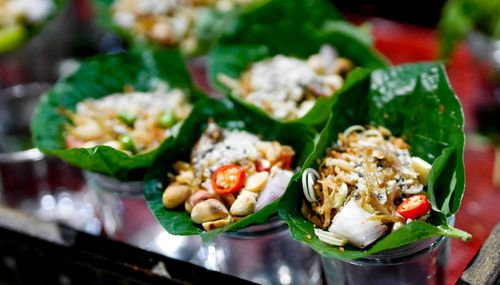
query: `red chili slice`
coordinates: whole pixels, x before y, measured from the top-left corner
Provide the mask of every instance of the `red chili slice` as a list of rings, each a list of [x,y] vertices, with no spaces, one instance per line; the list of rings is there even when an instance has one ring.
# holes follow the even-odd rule
[[[408,219],[414,219],[424,215],[431,210],[431,205],[428,201],[426,195],[419,194],[421,195],[414,195],[405,200],[402,204],[399,205],[397,211],[403,218]]]
[[[217,169],[212,175],[211,179],[213,190],[217,193],[224,194],[233,193],[239,191],[243,186],[245,181],[246,175],[244,169],[237,165],[224,165]]]

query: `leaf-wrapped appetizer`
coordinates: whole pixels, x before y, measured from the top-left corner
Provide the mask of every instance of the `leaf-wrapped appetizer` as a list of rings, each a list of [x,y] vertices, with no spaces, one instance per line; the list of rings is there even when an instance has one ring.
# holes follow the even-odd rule
[[[209,58],[209,74],[212,84],[220,91],[239,103],[251,108],[257,108],[276,119],[285,121],[296,120],[310,124],[318,125],[325,122],[332,102],[332,95],[342,87],[349,72],[356,67],[365,67],[374,68],[383,67],[388,63],[373,49],[370,36],[358,28],[337,19],[333,21],[329,18],[312,17],[314,21],[305,21],[301,20],[303,11],[316,11],[316,15],[322,14],[306,1],[291,1],[286,4],[277,4],[265,6],[240,16],[235,29],[226,32],[214,47]],[[288,15],[287,20],[276,23],[274,15]]]
[[[206,100],[196,104],[191,115],[182,125],[177,135],[169,142],[170,147],[160,153],[148,170],[145,180],[145,192],[150,208],[160,222],[170,233],[180,235],[191,235],[202,234],[203,238],[210,239],[225,231],[234,231],[252,224],[266,222],[269,217],[277,212],[277,202],[286,188],[296,166],[301,164],[312,149],[315,132],[303,124],[275,122],[266,116],[238,106],[227,100],[220,101]],[[175,148],[175,152],[166,150]]]
[[[462,108],[459,101],[451,89],[443,67],[435,62],[373,70],[357,70],[352,74],[358,81],[337,94],[328,122],[322,131],[313,151],[299,173],[294,176],[279,205],[280,218],[288,223],[293,237],[297,240],[305,242],[324,256],[347,259],[355,259],[384,250],[401,246],[419,240],[435,236],[449,236],[467,240],[471,238],[469,234],[448,225],[447,219],[458,211],[463,194],[465,182],[463,158],[464,140]]]
[[[99,19],[102,25],[117,32],[137,44],[150,44],[165,47],[179,47],[184,54],[193,55],[204,53],[223,31],[230,22],[247,6],[257,0],[194,0],[190,1],[178,0],[169,1],[159,0],[142,1],[138,0],[94,0],[98,13]]]
[[[166,50],[161,51],[147,50],[142,52],[134,51],[113,55],[100,56],[84,61],[78,71],[67,78],[56,83],[52,90],[43,96],[32,121],[32,129],[35,145],[45,153],[58,156],[70,163],[85,169],[97,172],[123,180],[135,180],[142,179],[146,168],[152,161],[158,148],[175,133],[175,125],[187,117],[190,113],[194,102],[205,96],[194,88],[179,52]]]
[[[65,0],[2,0],[0,3],[0,54],[13,50],[20,46],[24,43],[39,30],[44,23],[57,13],[65,3]]]
[[[206,53],[225,31],[234,29],[240,25],[241,20],[239,16],[243,14],[253,13],[259,22],[270,24],[270,18],[274,23],[276,12],[287,16],[286,28],[294,28],[304,22],[309,22],[314,25],[321,25],[325,20],[340,19],[340,13],[326,0],[289,1],[271,0],[194,0],[190,1],[176,0],[172,1],[158,0],[147,1],[131,0],[94,0],[98,12],[99,20],[103,26],[116,31],[123,36],[138,44],[151,44],[166,47],[178,47],[187,55],[197,55]],[[256,14],[256,10],[263,10],[268,12]]]

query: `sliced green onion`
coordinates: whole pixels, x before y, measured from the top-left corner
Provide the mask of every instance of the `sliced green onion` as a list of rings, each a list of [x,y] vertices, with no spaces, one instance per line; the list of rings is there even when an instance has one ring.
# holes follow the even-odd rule
[[[315,234],[316,234],[321,241],[331,245],[342,246],[346,245],[348,241],[348,240],[343,237],[330,232],[319,229],[314,229]]]
[[[123,113],[118,114],[117,118],[125,124],[129,126],[133,126],[133,125],[137,118],[137,116],[133,114],[125,112],[121,112]]]
[[[165,129],[168,128],[172,127],[175,123],[175,116],[172,110],[170,109],[165,109],[161,114],[157,122],[159,126]]]
[[[119,140],[122,148],[125,150],[129,151],[134,154],[137,152],[135,145],[131,136],[127,134],[123,134],[119,136]]]

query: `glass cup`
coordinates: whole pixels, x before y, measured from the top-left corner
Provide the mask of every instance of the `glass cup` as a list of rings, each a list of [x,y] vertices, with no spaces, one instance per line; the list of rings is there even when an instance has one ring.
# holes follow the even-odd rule
[[[39,100],[42,93],[49,89],[51,85],[40,83],[34,83],[32,84],[20,85],[5,89],[0,92],[0,199],[2,203],[10,207],[19,208],[24,201],[31,199],[36,199],[41,192],[49,192],[49,187],[47,178],[48,174],[48,170],[45,156],[36,149],[33,148],[29,126],[35,107]]]
[[[275,216],[267,224],[256,225],[234,232],[227,232],[217,238],[214,242],[204,243],[198,253],[196,263],[207,268],[245,279],[260,284],[322,284],[320,259],[318,254],[305,244],[294,240],[289,233],[288,226]]]
[[[85,230],[91,233],[95,233],[95,221],[91,204],[84,193],[80,191],[83,185],[83,178],[79,169],[69,166],[59,159],[54,157],[46,156],[33,147],[31,138],[30,125],[32,115],[42,93],[49,89],[51,85],[40,83],[23,84],[5,89],[0,92],[0,202],[9,207],[16,208],[43,219],[60,221],[79,229]]]
[[[50,84],[40,83],[29,83],[31,84],[18,85],[0,91],[0,194],[2,202],[11,207],[19,207],[22,202],[28,199],[40,197],[47,193],[54,193],[57,189],[66,188],[78,191],[82,186],[83,177],[78,169],[71,167],[54,157],[47,157],[34,148],[31,137],[30,126],[32,116],[35,108],[42,94],[50,88]]]
[[[122,181],[100,174],[86,171],[84,174],[87,181],[87,187],[96,197],[96,203],[95,207],[103,227],[104,234],[113,239],[125,242],[138,247],[159,253],[174,258],[186,261],[190,261],[199,248],[201,241],[198,236],[180,236],[170,235],[167,231],[163,229],[149,209],[143,193],[143,184],[139,181]]]
[[[446,284],[446,270],[450,249],[450,238],[442,236],[418,241],[410,244],[392,249],[382,251],[359,259],[349,261],[332,258],[322,257],[322,263],[328,285],[338,284],[371,284],[375,285],[382,284]]]

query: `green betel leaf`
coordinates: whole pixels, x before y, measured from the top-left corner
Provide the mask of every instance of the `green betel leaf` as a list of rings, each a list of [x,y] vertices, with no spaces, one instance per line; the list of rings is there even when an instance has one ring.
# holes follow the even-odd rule
[[[443,67],[438,63],[422,63],[374,70],[374,71],[360,69],[353,72],[357,81],[339,92],[335,98],[328,121],[317,139],[314,150],[302,166],[301,171],[294,176],[279,204],[279,212],[281,219],[288,223],[294,239],[305,242],[324,256],[347,259],[356,259],[379,251],[396,247],[429,237],[444,235],[469,240],[469,234],[449,226],[445,218],[457,213],[463,195],[465,182],[463,156],[464,145],[463,114],[459,100],[451,89]],[[387,235],[372,246],[365,250],[347,245],[342,253],[338,247],[327,245],[319,240],[314,232],[312,223],[302,216],[300,208],[304,199],[301,182],[302,171],[309,167],[317,169],[317,159],[323,159],[326,149],[337,140],[337,135],[350,126],[368,124],[387,127],[395,136],[405,136],[413,154],[433,164],[429,177],[428,196],[432,206],[430,222],[412,221],[404,227]]]
[[[303,39],[308,39],[312,30],[319,29],[328,21],[338,20],[342,20],[343,18],[339,11],[327,0],[297,0],[291,1],[269,0],[260,0],[249,6],[224,33],[219,42],[225,44],[241,44],[254,45],[265,44],[279,50],[294,52],[300,50],[307,52],[309,49]],[[278,22],[276,17],[280,17]]]
[[[256,106],[233,96],[230,89],[218,80],[218,75],[223,74],[235,79],[240,78],[242,72],[248,68],[251,64],[280,54],[305,59],[311,55],[319,52],[321,46],[328,44],[335,48],[341,57],[345,57],[352,61],[354,65],[359,67],[376,68],[384,67],[389,63],[372,47],[370,35],[348,23],[341,21],[341,16],[328,1],[320,1],[300,0],[298,1],[270,1],[241,15],[232,29],[228,29],[225,34],[214,47],[209,55],[208,64],[209,78],[213,86],[222,93],[227,95],[233,100],[244,106],[257,110]],[[334,96],[327,98],[319,98],[310,113],[295,121],[311,125],[319,126],[326,121]],[[276,22],[276,15],[288,15],[285,19]]]
[[[283,144],[291,145],[296,152],[292,166],[301,165],[313,148],[313,139],[316,133],[311,129],[303,124],[291,123],[279,123],[262,114],[239,106],[228,100],[219,101],[211,100],[203,100],[196,104],[190,117],[184,122],[175,138],[169,141],[169,145],[159,149],[157,157],[147,172],[145,180],[145,195],[151,210],[165,229],[171,234],[182,235],[192,235],[201,234],[203,239],[209,240],[226,231],[234,231],[252,224],[265,223],[269,217],[277,212],[278,199],[261,210],[237,222],[216,230],[204,232],[201,226],[195,225],[185,210],[184,205],[172,210],[166,209],[162,202],[162,195],[168,184],[167,172],[172,171],[173,164],[179,160],[189,162],[192,149],[206,127],[210,117],[223,128],[244,130],[261,136],[262,140],[276,140]]]
[[[35,144],[42,152],[60,157],[69,163],[91,171],[97,172],[123,180],[139,180],[143,178],[146,167],[152,162],[157,150],[131,156],[123,152],[107,146],[98,146],[91,148],[79,148],[65,149],[65,126],[70,120],[57,109],[61,107],[75,112],[77,103],[87,98],[101,98],[114,93],[123,93],[125,86],[132,86],[134,90],[143,92],[154,91],[158,81],[166,82],[171,89],[178,88],[189,94],[192,103],[206,96],[194,89],[190,76],[178,51],[168,50],[157,51],[153,50],[146,50],[142,52],[134,51],[113,55],[100,56],[84,61],[78,71],[67,78],[60,81],[46,94],[42,98],[35,112],[31,127]],[[162,146],[167,146],[171,137],[166,139]]]

